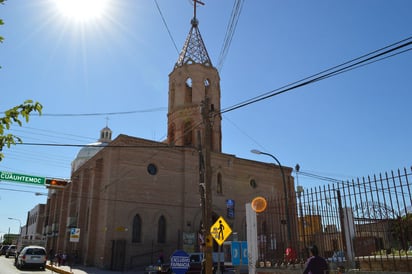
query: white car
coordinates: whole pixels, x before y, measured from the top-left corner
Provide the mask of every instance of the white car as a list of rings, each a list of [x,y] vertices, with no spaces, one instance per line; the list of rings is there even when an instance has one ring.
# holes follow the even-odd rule
[[[16,266],[19,270],[20,269],[24,267],[39,267],[39,268],[44,270],[45,268],[46,263],[47,259],[47,254],[45,248],[41,246],[27,246],[22,249],[22,250],[18,256]]]

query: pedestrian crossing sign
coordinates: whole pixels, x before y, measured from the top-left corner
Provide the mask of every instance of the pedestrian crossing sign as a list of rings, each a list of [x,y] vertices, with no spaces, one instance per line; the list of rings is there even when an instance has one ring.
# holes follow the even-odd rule
[[[223,243],[228,237],[232,232],[232,230],[230,227],[223,218],[221,215],[215,223],[214,223],[210,229],[210,232],[212,236],[219,245],[222,245]]]

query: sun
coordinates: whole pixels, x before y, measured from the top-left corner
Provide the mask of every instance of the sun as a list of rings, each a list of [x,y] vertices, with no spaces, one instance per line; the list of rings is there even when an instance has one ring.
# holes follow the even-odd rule
[[[75,21],[83,22],[98,19],[105,15],[107,11],[108,7],[108,2],[111,0],[53,0],[57,8],[62,15],[66,17]]]

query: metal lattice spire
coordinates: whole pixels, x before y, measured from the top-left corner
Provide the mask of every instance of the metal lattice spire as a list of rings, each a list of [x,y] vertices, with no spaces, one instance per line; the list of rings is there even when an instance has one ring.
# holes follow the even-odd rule
[[[212,64],[198,28],[198,22],[195,16],[191,22],[192,26],[186,40],[177,62],[176,61],[175,67],[179,67],[188,64],[192,64],[196,63],[198,64],[202,64],[206,66],[212,66]]]

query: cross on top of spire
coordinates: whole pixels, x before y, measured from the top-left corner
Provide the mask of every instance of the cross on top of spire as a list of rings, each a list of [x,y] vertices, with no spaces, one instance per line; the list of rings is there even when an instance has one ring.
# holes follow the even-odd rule
[[[205,5],[202,1],[196,0],[191,0],[195,3],[193,3],[194,9],[194,16],[192,20],[192,25],[197,26],[198,22],[196,18],[196,10],[197,4],[204,5]]]

